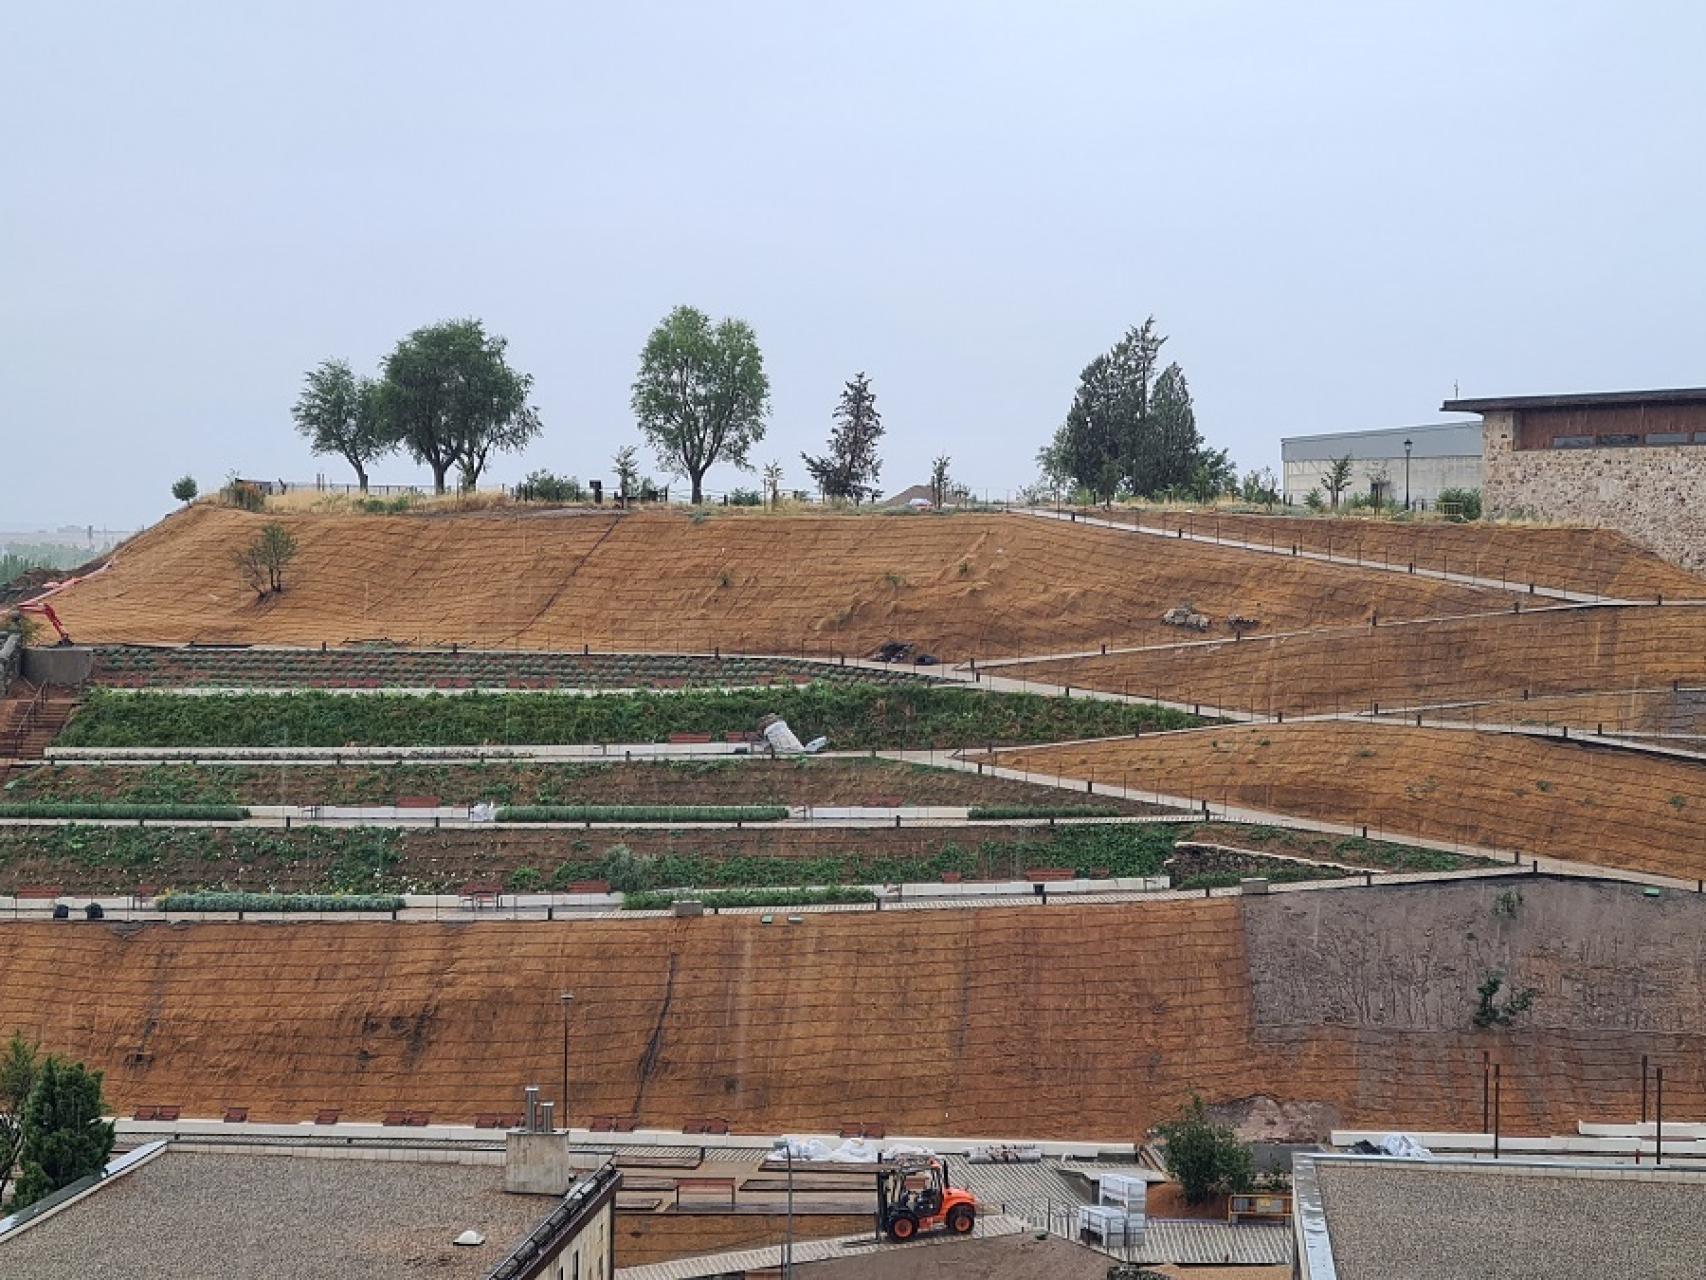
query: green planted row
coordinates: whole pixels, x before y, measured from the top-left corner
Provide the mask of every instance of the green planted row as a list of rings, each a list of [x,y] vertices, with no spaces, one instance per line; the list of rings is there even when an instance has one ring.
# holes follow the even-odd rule
[[[1113,806],[1081,805],[974,805],[969,808],[968,815],[972,820],[1021,820],[1055,818],[1111,818],[1121,816],[1121,810]]]
[[[136,819],[224,822],[243,821],[251,815],[249,809],[239,806],[211,804],[102,802],[88,803],[38,801],[0,804],[0,818],[93,820]]]
[[[676,900],[697,900],[708,908],[780,908],[809,905],[846,905],[875,903],[876,898],[872,890],[861,888],[818,888],[813,889],[724,890],[701,893],[668,890],[632,893],[624,897],[623,908],[630,910],[657,910],[669,908]]]
[[[530,823],[581,822],[592,823],[657,823],[772,822],[786,819],[790,813],[788,806],[768,805],[693,806],[689,805],[536,805],[499,807],[496,819],[503,822]]]
[[[200,893],[173,893],[162,896],[156,905],[164,912],[238,912],[316,913],[337,912],[388,912],[401,909],[404,904],[402,897],[381,895],[276,894],[232,892],[204,892]]]
[[[417,747],[498,744],[658,743],[678,734],[707,735],[712,742],[753,731],[765,714],[780,714],[802,738],[828,736],[833,748],[962,748],[1120,735],[1146,730],[1193,727],[1202,720],[1155,706],[937,686],[818,683],[761,690],[571,695],[531,693],[473,693],[461,695],[341,695],[323,692],[231,694],[191,697],[154,692],[96,689],[59,740],[66,747]]]

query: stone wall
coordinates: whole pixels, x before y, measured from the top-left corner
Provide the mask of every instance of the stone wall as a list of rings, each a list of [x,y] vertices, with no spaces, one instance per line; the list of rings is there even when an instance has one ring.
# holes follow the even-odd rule
[[[1525,517],[1614,528],[1629,535],[1667,559],[1691,569],[1706,569],[1706,446],[1691,445],[1569,449],[1515,450],[1515,414],[1506,410],[1485,415],[1483,503],[1488,518]]]

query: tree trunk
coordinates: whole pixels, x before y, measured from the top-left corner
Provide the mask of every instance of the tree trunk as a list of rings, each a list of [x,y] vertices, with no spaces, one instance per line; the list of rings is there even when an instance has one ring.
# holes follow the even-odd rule
[[[446,483],[445,478],[449,467],[449,463],[432,462],[431,465],[434,477],[435,494],[442,496],[446,491]]]
[[[691,504],[696,505],[701,504],[703,499],[702,486],[703,472],[691,473]]]
[[[358,485],[360,493],[365,496],[368,492],[369,484],[369,480],[368,475],[363,467],[358,463],[354,463],[354,468],[358,477]]]

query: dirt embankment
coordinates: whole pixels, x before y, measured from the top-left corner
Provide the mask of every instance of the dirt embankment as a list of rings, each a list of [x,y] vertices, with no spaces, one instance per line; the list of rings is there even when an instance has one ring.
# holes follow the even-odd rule
[[[1699,840],[1700,816],[1706,812],[1706,763],[1519,735],[1336,721],[1227,727],[1088,744],[1005,751],[995,757],[1003,767],[1118,785],[1320,820],[1363,825],[1384,838],[1424,837],[1693,879],[1706,875],[1706,851]]]
[[[1581,1119],[1629,1118],[1638,1106],[1640,1053],[1666,1064],[1667,1102],[1683,1115],[1703,1109],[1702,973],[1686,944],[1706,923],[1706,900],[1683,894],[1660,903],[1642,930],[1644,901],[1614,908],[1630,928],[1606,935],[1598,888],[1542,879],[1525,881],[1514,919],[1494,914],[1508,881],[1465,887],[1458,898],[1401,888],[1118,906],[807,916],[800,925],[762,924],[754,917],[544,924],[18,925],[0,931],[0,1022],[105,1071],[108,1095],[122,1113],[140,1104],[175,1104],[198,1116],[245,1104],[257,1120],[300,1120],[329,1105],[356,1119],[411,1107],[447,1121],[514,1106],[522,1084],[560,1078],[560,990],[574,990],[572,1113],[578,1124],[605,1113],[664,1128],[715,1115],[739,1131],[825,1130],[864,1120],[908,1132],[1132,1140],[1198,1090],[1212,1103],[1267,1098],[1326,1124],[1412,1128],[1479,1126],[1483,1050],[1504,1065],[1507,1132],[1554,1132]],[[1476,1031],[1471,1020],[1481,965],[1495,962],[1538,991],[1532,1010],[1506,1029]],[[1300,951],[1316,933],[1330,944],[1314,959]]]
[[[1284,549],[1294,547],[1388,566],[1460,574],[1506,582],[1525,589],[1531,583],[1553,589],[1625,599],[1706,599],[1706,579],[1671,563],[1615,530],[1480,523],[1404,522],[1359,518],[1305,517],[1175,512],[1138,512],[1144,528],[1184,529],[1188,533]],[[1115,512],[1115,520],[1131,520],[1131,512]]]
[[[1045,652],[1097,644],[1159,642],[1176,637],[1158,618],[1186,598],[1212,614],[1254,613],[1270,626],[1297,627],[1358,621],[1377,609],[1383,618],[1473,612],[1505,607],[1505,593],[1155,539],[1011,515],[752,518],[655,514],[546,520],[494,515],[412,516],[254,515],[203,504],[176,515],[122,547],[109,571],[55,598],[71,634],[88,643],[223,641],[305,645],[375,639],[494,648],[866,654],[887,640],[907,640],[947,658]],[[231,566],[231,556],[271,518],[285,525],[300,544],[283,595],[258,604]]]
[[[1292,715],[1485,699],[1645,687],[1706,680],[1706,607],[1612,606],[1445,619],[1176,646],[1086,658],[1016,664],[997,669],[1002,676],[1256,712]]]

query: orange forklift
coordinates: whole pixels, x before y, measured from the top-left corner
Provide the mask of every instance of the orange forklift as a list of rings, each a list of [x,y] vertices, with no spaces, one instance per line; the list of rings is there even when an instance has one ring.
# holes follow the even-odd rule
[[[905,1154],[877,1162],[877,1228],[898,1243],[914,1239],[921,1233],[943,1229],[954,1235],[969,1236],[975,1227],[977,1202],[970,1192],[950,1185],[946,1158],[922,1154]]]

